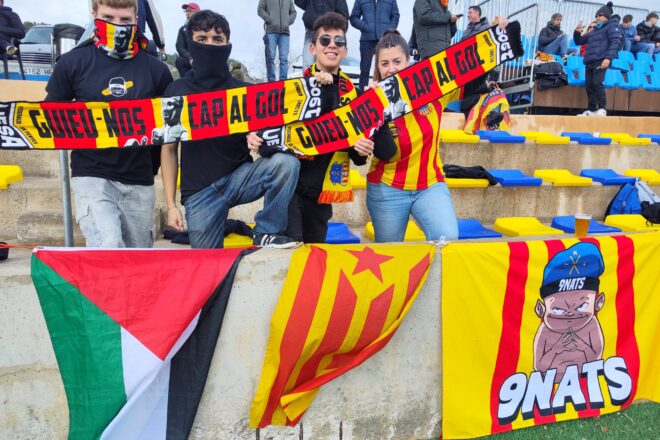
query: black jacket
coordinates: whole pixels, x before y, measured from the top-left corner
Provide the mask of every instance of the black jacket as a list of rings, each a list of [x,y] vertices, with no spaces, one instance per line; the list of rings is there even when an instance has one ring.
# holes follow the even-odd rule
[[[25,31],[20,18],[10,7],[4,6],[0,6],[0,40],[5,41],[9,41],[13,38],[22,39],[25,35]]]
[[[299,7],[305,11],[303,15],[303,22],[307,30],[311,30],[313,28],[313,24],[316,19],[327,12],[336,12],[342,15],[347,19],[350,17],[346,0],[294,0],[295,5]]]
[[[185,25],[179,29],[178,33],[175,47],[177,52],[179,56],[189,62],[193,58],[188,50],[188,44],[189,38],[186,29]]]
[[[623,34],[621,33],[619,21],[611,19],[600,27],[597,27],[589,33],[582,35],[577,31],[574,32],[574,40],[577,45],[587,44],[584,60],[585,65],[593,64],[597,62],[601,62],[605,59],[613,60],[617,57],[617,53],[622,47]]]
[[[636,27],[637,33],[640,38],[640,42],[645,43],[649,43],[653,42],[653,36],[657,28],[656,26],[649,26],[645,21],[641,21]]]
[[[551,43],[562,35],[563,33],[559,26],[552,25],[549,21],[548,25],[542,29],[539,36],[538,49],[542,51]]]

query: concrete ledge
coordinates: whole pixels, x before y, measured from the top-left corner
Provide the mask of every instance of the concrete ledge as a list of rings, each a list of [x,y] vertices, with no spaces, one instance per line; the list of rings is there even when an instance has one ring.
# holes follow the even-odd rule
[[[418,298],[397,333],[387,347],[359,367],[322,388],[300,426],[293,428],[269,428],[259,431],[260,439],[339,439],[341,429],[343,439],[380,439],[391,438],[420,439],[437,438],[440,433],[442,360],[441,354],[440,299],[440,255],[433,263],[429,277]],[[206,388],[190,439],[254,439],[258,433],[248,428],[249,409],[260,375],[270,322],[289,264],[291,251],[262,250],[245,258],[237,274]],[[0,334],[0,398],[3,404],[0,420],[3,437],[15,439],[65,438],[68,424],[65,396],[44,322],[29,274],[29,251],[12,249],[9,260],[0,264],[0,322],[13,323]],[[415,380],[410,380],[410,371],[415,371]]]

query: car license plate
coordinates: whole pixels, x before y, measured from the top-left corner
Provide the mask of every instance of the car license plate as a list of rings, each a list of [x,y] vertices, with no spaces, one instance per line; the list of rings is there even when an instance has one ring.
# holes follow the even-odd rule
[[[49,66],[25,66],[24,64],[24,71],[26,75],[45,75],[50,76],[52,72],[52,68]]]

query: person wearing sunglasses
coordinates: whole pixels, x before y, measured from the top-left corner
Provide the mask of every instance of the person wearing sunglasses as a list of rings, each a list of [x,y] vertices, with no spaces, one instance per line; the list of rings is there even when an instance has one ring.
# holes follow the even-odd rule
[[[304,11],[302,18],[305,28],[305,34],[302,57],[303,65],[303,69],[307,69],[314,61],[312,54],[308,50],[309,45],[313,43],[314,24],[317,19],[328,12],[336,12],[348,19],[349,15],[347,0],[294,0],[295,5]]]

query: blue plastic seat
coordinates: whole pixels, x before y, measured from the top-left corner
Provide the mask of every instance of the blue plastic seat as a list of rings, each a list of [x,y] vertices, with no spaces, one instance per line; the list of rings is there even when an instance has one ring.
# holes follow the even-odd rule
[[[636,179],[634,177],[630,177],[618,174],[614,170],[610,169],[583,169],[580,174],[580,176],[587,177],[591,178],[592,180],[600,183],[605,186],[622,185],[628,183],[634,183]]]
[[[339,222],[328,222],[328,228],[326,236],[326,243],[331,244],[347,244],[360,243],[360,238],[353,234],[349,229],[346,224]]]
[[[655,143],[660,144],[660,134],[639,134],[638,137],[641,138],[649,138]]]
[[[575,216],[557,216],[552,219],[551,227],[562,230],[567,233],[575,233]],[[588,233],[617,233],[622,231],[618,228],[608,226],[591,219],[590,225],[589,226]]]
[[[568,80],[568,86],[584,87],[586,83],[586,77],[584,65],[577,69],[566,69],[567,76]]]
[[[562,132],[560,136],[566,136],[570,137],[571,141],[579,142],[577,144],[596,145],[607,145],[611,144],[611,138],[607,138],[595,137],[591,133],[583,132]]]
[[[642,79],[645,75],[641,72],[637,70],[632,70],[627,72],[626,79],[623,80],[623,82],[619,84],[619,87],[626,90],[632,90],[640,88],[643,84]]]
[[[501,234],[493,230],[486,228],[476,219],[458,219],[459,240],[466,239],[491,238],[498,238],[503,236]]]
[[[453,101],[446,105],[445,110],[446,111],[457,112],[461,112],[460,108],[461,102],[460,100],[456,101]]]
[[[636,55],[638,61],[643,61],[650,64],[653,62],[653,57],[647,53],[645,52],[637,52]]]
[[[580,68],[584,68],[584,64],[583,57],[577,56],[569,56],[568,58],[567,56],[566,67],[568,69],[575,70]]]
[[[660,71],[653,71],[649,76],[650,82],[649,80],[648,85],[644,85],[645,90],[652,91],[660,91]]]
[[[612,68],[621,70],[626,72],[630,70],[630,63],[626,60],[624,60],[617,58],[613,60],[612,59],[611,66]]]
[[[656,62],[660,62],[660,53],[656,53],[655,55],[654,53],[654,59]]]
[[[633,64],[633,68],[632,70],[647,74],[651,74],[651,64],[644,61],[634,61]]]
[[[629,51],[624,51],[622,50],[617,52],[617,59],[619,59],[625,61],[629,63],[633,63],[635,60],[634,55]]]
[[[527,139],[523,136],[510,135],[507,131],[496,131],[480,130],[475,134],[479,135],[481,139],[489,140],[492,143],[525,143]]]
[[[489,169],[489,171],[502,187],[519,186],[541,186],[542,182],[542,179],[524,174],[521,170],[515,169]]]
[[[612,88],[618,86],[624,82],[624,80],[620,70],[612,69],[607,69],[605,73],[605,78],[603,84],[606,88]]]

